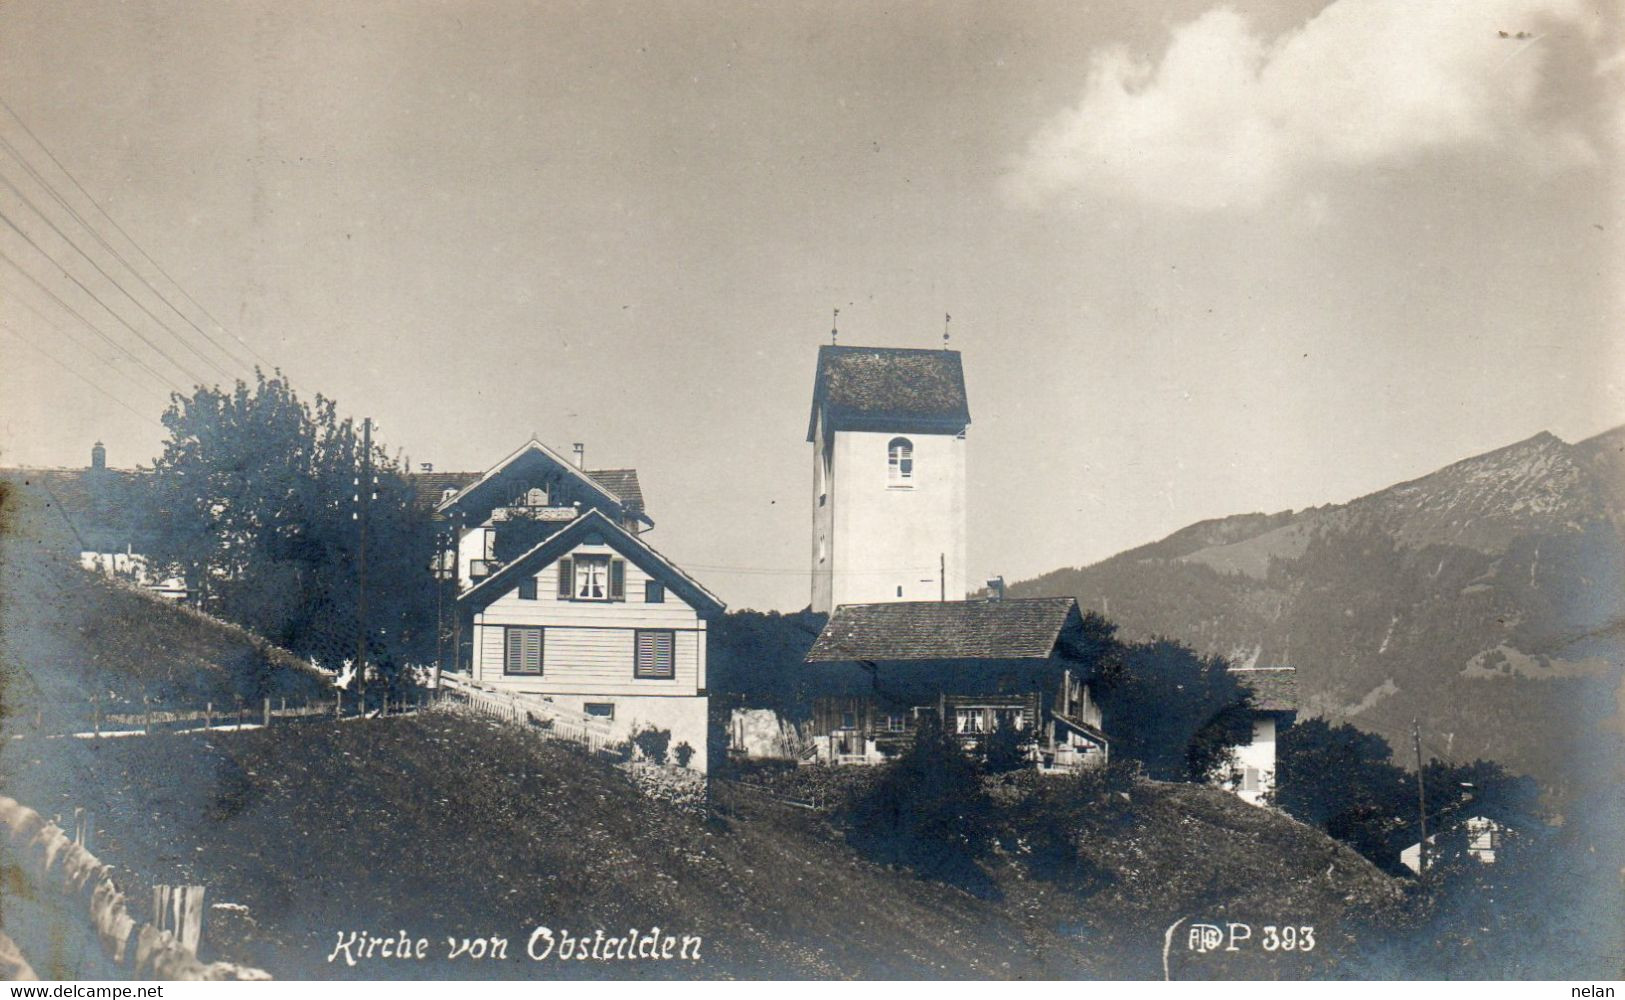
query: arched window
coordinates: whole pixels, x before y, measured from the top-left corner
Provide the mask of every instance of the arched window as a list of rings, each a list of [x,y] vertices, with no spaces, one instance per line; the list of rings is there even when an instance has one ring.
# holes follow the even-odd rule
[[[914,466],[912,442],[905,438],[899,437],[891,440],[888,445],[888,480],[894,484],[907,484],[912,482]]]

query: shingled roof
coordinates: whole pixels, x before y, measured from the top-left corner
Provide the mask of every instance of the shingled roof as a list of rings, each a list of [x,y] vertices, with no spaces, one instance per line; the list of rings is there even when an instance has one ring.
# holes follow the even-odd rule
[[[483,472],[418,472],[409,475],[414,489],[415,504],[432,511],[444,501],[446,489],[458,491],[481,479]],[[644,513],[644,501],[636,469],[586,470],[585,475],[619,499],[630,515]]]
[[[1295,667],[1268,667],[1264,668],[1234,668],[1231,672],[1253,692],[1253,709],[1268,712],[1296,712],[1298,708]]]
[[[1055,651],[1068,624],[1080,619],[1075,599],[1067,597],[991,601],[905,602],[838,606],[806,657],[806,662],[895,661],[954,659],[1045,659]]]
[[[90,550],[111,551],[132,547],[140,552],[157,526],[151,523],[151,473],[114,469],[48,469],[0,468],[0,478],[31,500],[33,514],[47,518],[38,528],[53,532],[60,528],[72,534],[78,545]]]
[[[887,430],[956,433],[971,423],[960,354],[950,350],[827,346],[820,347],[807,440],[813,441],[818,413],[822,407],[828,428],[850,430]]]

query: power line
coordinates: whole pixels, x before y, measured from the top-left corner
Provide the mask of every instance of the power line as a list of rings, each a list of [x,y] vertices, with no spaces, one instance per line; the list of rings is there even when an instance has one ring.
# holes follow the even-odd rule
[[[275,365],[217,319],[182,286],[117,222],[85,188],[5,100],[0,97],[0,105],[81,194],[121,236],[189,302],[208,320],[239,343],[268,368],[275,369]]]
[[[6,302],[21,306],[30,312],[42,323],[53,331],[77,346],[139,391],[144,393],[151,391],[151,386],[139,382],[122,368],[114,366],[108,359],[102,357],[91,347],[87,345],[76,336],[57,324],[25,299],[18,296],[13,296]]]
[[[119,351],[129,358],[159,381],[165,384],[178,393],[184,393],[183,387],[158,371],[123,345],[114,340],[65,301],[36,277],[27,271],[2,249],[0,249],[0,259],[7,263],[49,296],[56,303],[74,316],[108,345]]]
[[[116,248],[69,203],[46,178],[39,173],[10,141],[0,135],[0,145],[19,163],[32,179],[115,259],[173,312],[189,325],[209,343],[234,363],[249,369],[254,367],[252,362],[247,361],[227,348],[199,326],[133,266],[127,258]],[[43,213],[8,181],[7,185],[32,209],[43,217]]]
[[[8,216],[4,212],[0,212],[0,221],[4,222],[40,254],[57,266],[59,270],[84,292],[97,302],[110,315],[133,333],[143,342],[189,378],[200,385],[208,381],[180,363],[172,356],[150,340],[108,305],[92,290],[65,268],[36,242]]]
[[[104,387],[91,380],[75,368],[46,351],[37,344],[24,337],[6,324],[0,323],[0,329],[25,344],[123,408],[139,418],[151,423],[163,430],[164,426],[149,415],[142,413]]]
[[[70,237],[8,178],[0,173],[0,182],[26,206],[45,222],[48,227],[82,257],[100,274],[160,327],[172,336],[177,342],[228,379],[235,379],[234,375],[182,338],[179,333],[165,323],[127,289]]]

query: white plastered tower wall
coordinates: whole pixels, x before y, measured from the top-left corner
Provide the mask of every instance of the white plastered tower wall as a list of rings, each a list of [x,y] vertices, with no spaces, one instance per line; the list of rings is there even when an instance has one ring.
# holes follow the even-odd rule
[[[831,437],[827,510],[827,537],[821,542],[827,554],[827,605],[813,610],[826,612],[838,605],[897,601],[962,600],[966,594],[966,440],[964,434],[874,431],[835,431]],[[888,455],[892,443],[900,437],[908,442],[912,457],[912,474],[905,482],[894,477]],[[819,568],[815,563],[815,588]]]
[[[960,354],[948,349],[827,346],[820,348],[807,441],[812,444],[811,608],[825,614],[842,605],[911,601],[962,601],[967,596],[967,432],[970,419]]]

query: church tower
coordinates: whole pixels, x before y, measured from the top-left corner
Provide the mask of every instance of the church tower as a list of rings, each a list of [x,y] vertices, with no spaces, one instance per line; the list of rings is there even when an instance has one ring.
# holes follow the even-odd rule
[[[812,611],[827,613],[838,605],[906,601],[964,600],[966,596],[966,430],[970,422],[960,353],[948,350],[831,346],[820,347],[808,433],[813,449]]]

